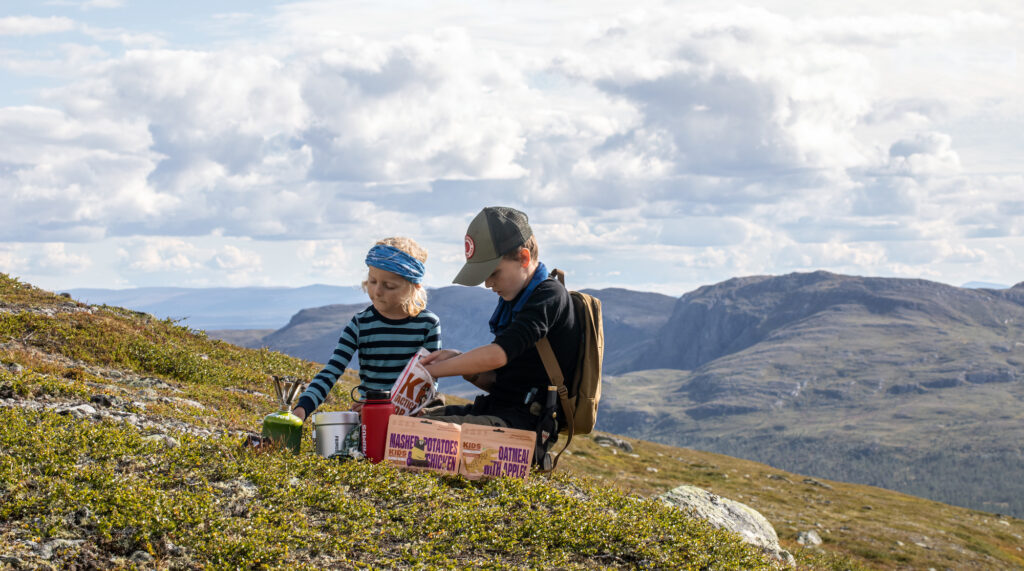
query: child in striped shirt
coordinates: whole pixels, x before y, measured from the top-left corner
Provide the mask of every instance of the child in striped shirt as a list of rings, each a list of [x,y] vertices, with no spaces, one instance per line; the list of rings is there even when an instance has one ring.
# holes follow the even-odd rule
[[[378,241],[367,254],[368,277],[362,284],[373,304],[354,316],[344,329],[331,358],[303,392],[292,414],[304,419],[321,405],[357,350],[359,355],[360,394],[369,389],[389,390],[411,357],[422,347],[432,352],[441,348],[439,317],[426,308],[426,293],[421,284],[427,252],[410,238],[393,237]]]

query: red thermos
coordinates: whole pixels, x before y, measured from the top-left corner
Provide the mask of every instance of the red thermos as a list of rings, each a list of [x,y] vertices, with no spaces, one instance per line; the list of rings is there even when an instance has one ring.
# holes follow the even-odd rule
[[[366,399],[361,412],[361,445],[364,455],[374,463],[378,463],[384,458],[389,419],[394,413],[394,409],[389,392],[377,390],[366,390]]]

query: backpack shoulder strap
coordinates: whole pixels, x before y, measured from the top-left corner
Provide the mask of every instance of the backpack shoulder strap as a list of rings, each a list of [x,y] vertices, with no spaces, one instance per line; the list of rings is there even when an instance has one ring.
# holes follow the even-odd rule
[[[549,271],[549,277],[552,277],[556,279],[564,286],[565,284],[565,275],[563,271],[556,268]]]
[[[553,459],[551,470],[554,470],[561,455],[567,448],[572,439],[574,432],[574,411],[573,406],[569,399],[568,390],[565,384],[564,377],[548,338],[544,337],[538,341],[536,345],[543,364],[552,384],[556,386],[561,408],[567,421],[568,433],[566,441],[563,447]]]

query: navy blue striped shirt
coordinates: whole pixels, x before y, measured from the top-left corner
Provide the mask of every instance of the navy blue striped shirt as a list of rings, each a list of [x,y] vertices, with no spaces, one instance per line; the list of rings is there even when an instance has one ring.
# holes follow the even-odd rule
[[[430,310],[423,310],[417,316],[396,320],[385,318],[372,306],[355,315],[343,331],[331,358],[319,373],[312,380],[299,399],[298,406],[302,406],[308,415],[321,405],[357,351],[359,358],[361,386],[368,389],[390,390],[399,375],[410,359],[421,346],[431,352],[441,348],[441,330],[439,318]]]

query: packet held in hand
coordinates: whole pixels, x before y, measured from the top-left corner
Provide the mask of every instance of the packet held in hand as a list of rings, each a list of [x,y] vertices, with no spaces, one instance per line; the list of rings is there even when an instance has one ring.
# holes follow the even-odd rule
[[[484,477],[505,476],[526,479],[530,471],[537,434],[525,430],[468,424],[463,424],[461,434],[461,453],[462,459],[459,473],[468,479],[475,480]]]
[[[455,475],[459,470],[460,433],[462,429],[460,425],[418,418],[399,416],[391,416],[388,427],[387,444],[384,460],[396,466],[416,471],[431,471]]]
[[[426,349],[421,348],[409,361],[397,379],[391,390],[391,399],[395,409],[395,414],[407,416],[413,415],[420,411],[424,405],[436,396],[436,385],[434,379],[420,362],[423,357],[430,354]]]

